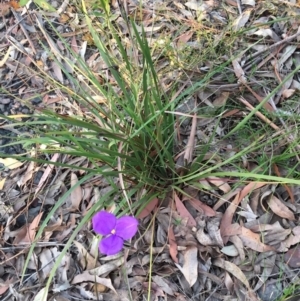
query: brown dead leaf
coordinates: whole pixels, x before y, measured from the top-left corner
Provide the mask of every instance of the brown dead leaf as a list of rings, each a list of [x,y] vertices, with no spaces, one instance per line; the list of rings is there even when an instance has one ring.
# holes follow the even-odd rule
[[[42,177],[41,178],[37,187],[35,190],[35,196],[42,188],[44,183],[52,171],[54,165],[48,165]],[[52,162],[56,162],[58,159],[60,155],[61,154],[55,153],[51,159]]]
[[[231,246],[226,246],[221,249],[220,251],[224,254],[231,257],[235,257],[239,255],[239,253],[237,249],[234,245],[229,245]]]
[[[9,3],[0,3],[0,16],[3,17],[4,17],[10,14],[10,9],[11,5],[10,7]]]
[[[277,251],[280,252],[287,252],[289,250],[292,245],[299,244],[300,242],[300,236],[298,235],[296,236],[292,234],[290,234],[285,240],[280,243],[280,247],[277,248]]]
[[[221,268],[222,268],[231,274],[244,284],[247,288],[249,290],[251,290],[250,285],[246,277],[239,267],[236,266],[236,265],[221,258],[218,258],[212,261],[213,265],[217,266]]]
[[[38,226],[43,214],[43,212],[41,212],[35,217],[31,224],[27,225],[26,225],[21,229],[24,231],[20,231],[18,235],[16,236],[14,241],[14,245],[25,244],[29,244],[33,242],[37,231],[38,230]]]
[[[268,184],[267,182],[252,182],[248,184],[242,189],[240,196],[240,201],[247,195],[253,191],[262,187]]]
[[[290,249],[284,256],[284,261],[292,268],[299,268],[300,266],[300,247],[299,245],[294,248]]]
[[[223,236],[227,236],[228,237],[241,234],[242,230],[241,231],[241,226],[239,224],[235,223],[228,226],[228,227],[224,229],[223,234]],[[224,242],[224,239],[223,240]]]
[[[26,184],[26,182],[30,180],[31,179],[32,179],[33,174],[35,170],[35,167],[36,163],[32,161],[33,162],[30,162],[25,173],[24,174],[18,182],[18,185],[21,186],[25,184]]]
[[[174,296],[174,290],[173,290],[171,285],[167,281],[167,280],[162,277],[156,275],[152,277],[153,281],[166,293],[171,296]]]
[[[149,202],[142,210],[138,215],[137,218],[140,219],[147,217],[157,206],[158,204],[158,198],[155,198]]]
[[[233,217],[238,205],[240,202],[240,198],[241,192],[239,192],[226,210],[222,218],[220,226],[220,230],[221,234],[224,244],[226,244],[227,243],[229,238],[226,233],[227,230],[230,226],[232,222]]]
[[[192,30],[190,31],[188,31],[184,33],[178,37],[177,46],[180,47],[181,45],[185,45],[192,37],[194,33],[194,31]]]
[[[242,232],[239,236],[243,242],[245,246],[246,246],[258,252],[265,252],[274,250],[275,249],[271,246],[265,244],[260,241],[260,235],[255,233],[248,229],[244,227],[241,227],[242,231]]]
[[[53,71],[53,75],[55,79],[56,79],[62,84],[64,83],[64,79],[63,75],[62,70],[59,64],[54,61],[51,62],[51,63]]]
[[[92,275],[87,271],[84,272],[75,276],[72,282],[72,284],[76,284],[86,282],[99,283],[109,288],[115,293],[118,294],[112,284],[111,279],[107,278],[102,278],[95,275]]]
[[[235,198],[231,203],[225,212],[222,218],[220,227],[221,231],[221,234],[225,245],[228,241],[228,236],[226,236],[226,232],[227,230],[230,226],[235,212],[238,206],[243,198],[254,190],[266,185],[266,183],[264,182],[251,182],[243,188],[243,190],[237,194]]]
[[[13,277],[11,278],[7,278],[5,282],[4,283],[0,283],[0,295],[2,295],[8,290],[10,285],[14,282],[14,278]]]
[[[293,193],[290,188],[287,184],[283,183],[283,185],[286,190],[287,191],[291,201],[294,205],[295,202],[295,199]],[[273,164],[274,172],[275,170],[276,175],[280,177],[281,176],[282,176],[277,165],[275,164]]]
[[[25,162],[21,162],[13,158],[0,158],[0,163],[4,165],[5,168],[11,169],[15,169],[23,165],[24,163]]]
[[[233,22],[232,28],[234,31],[238,31],[239,29],[243,28],[248,21],[250,17],[251,11],[250,9],[246,10]]]
[[[224,283],[229,292],[232,292],[233,290],[233,286],[234,284],[232,279],[230,275],[228,274],[230,273],[225,272]]]
[[[213,106],[216,107],[221,107],[225,105],[229,97],[229,92],[222,92],[221,95],[216,98],[213,102]]]
[[[77,186],[71,193],[70,199],[71,201],[71,205],[72,209],[77,210],[79,209],[80,204],[82,200],[82,190],[81,186]],[[73,187],[78,183],[78,179],[75,173],[71,173],[71,187]]]
[[[213,209],[202,202],[200,200],[192,198],[186,198],[183,200],[187,200],[197,211],[206,216],[211,217],[216,216],[216,212]]]
[[[208,220],[207,223],[205,221],[205,220],[198,221],[198,224],[200,227],[196,234],[196,237],[199,242],[204,246],[218,246],[222,248],[224,246],[223,243],[222,238],[220,234],[219,223],[220,225],[220,220],[216,218],[215,218]],[[208,233],[207,235],[204,231],[205,223],[206,223],[206,229]]]
[[[244,83],[243,84],[247,82],[244,71],[243,70],[241,66],[238,61],[238,59],[234,59],[232,62],[233,67],[234,71],[235,74],[238,80],[238,82]]]
[[[177,256],[178,252],[177,249],[177,245],[175,237],[172,226],[170,226],[168,230],[168,238],[170,247],[169,249],[170,255],[174,262],[178,263],[178,259]]]
[[[283,98],[287,99],[294,95],[294,94],[296,90],[294,89],[286,89],[284,90],[283,90],[282,94]]]
[[[107,287],[102,284],[98,283],[96,283],[93,287],[94,294],[95,293],[103,293],[107,291]]]
[[[193,246],[188,248],[184,251],[183,256],[184,258],[183,267],[176,263],[175,264],[177,267],[182,273],[190,286],[191,287],[196,283],[198,276],[198,261],[197,257],[198,251],[197,247]]]
[[[207,180],[214,185],[218,187],[218,189],[219,189],[225,193],[227,193],[231,191],[231,188],[228,183],[227,183],[223,180],[217,177],[208,177]]]
[[[197,224],[195,220],[191,214],[190,214],[181,201],[175,192],[174,193],[174,197],[177,210],[179,215],[183,218],[187,218],[187,225],[191,227],[196,227]]]
[[[267,202],[271,210],[277,215],[283,218],[285,218],[294,221],[295,219],[295,217],[292,211],[285,205],[276,197],[273,195],[272,194]]]
[[[75,240],[73,242],[78,249],[79,253],[79,258],[81,266],[83,270],[90,270],[94,268],[95,268],[97,260],[92,256],[90,254],[81,243],[80,243]]]
[[[230,199],[239,193],[241,190],[242,189],[238,188],[234,190],[229,193],[226,194],[219,199],[217,203],[213,206],[213,210],[217,211],[222,205],[226,203],[230,203],[231,202]]]
[[[239,254],[240,258],[240,259],[243,263],[245,260],[245,249],[242,241],[239,237],[238,235],[235,235],[230,237],[230,241],[233,243]]]

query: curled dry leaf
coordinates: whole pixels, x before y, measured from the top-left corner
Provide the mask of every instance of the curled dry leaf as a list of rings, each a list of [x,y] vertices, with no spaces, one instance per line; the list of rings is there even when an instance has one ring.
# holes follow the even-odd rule
[[[193,246],[188,248],[187,249],[183,255],[184,259],[183,266],[182,268],[179,264],[175,263],[176,266],[182,273],[190,286],[191,287],[196,283],[198,276],[198,262],[197,255],[198,251],[197,247]]]
[[[277,215],[283,218],[285,218],[294,221],[295,219],[295,217],[292,211],[286,206],[276,197],[273,195],[272,194],[267,202],[272,211]]]
[[[196,237],[200,244],[204,246],[218,246],[223,247],[223,243],[219,228],[219,219],[215,218],[213,218],[206,223],[205,220],[202,220],[198,221],[199,229],[196,234]],[[207,235],[204,230],[205,226],[208,233]]]
[[[219,227],[220,225],[220,219],[218,218],[211,218],[213,219],[209,219],[207,223],[207,230],[209,235],[214,243],[214,245],[219,245],[217,246],[223,247],[223,241],[221,236]]]
[[[246,218],[247,222],[255,221],[257,219],[257,215],[255,214],[254,213],[251,207],[247,204],[247,207],[245,211],[241,211],[236,213]]]

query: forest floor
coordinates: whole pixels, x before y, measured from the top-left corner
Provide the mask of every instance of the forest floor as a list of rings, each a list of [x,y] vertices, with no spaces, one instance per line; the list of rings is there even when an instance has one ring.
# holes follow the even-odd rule
[[[1,147],[0,218],[0,299],[18,301],[125,300],[212,301],[257,300],[268,301],[299,300],[300,296],[300,164],[300,136],[298,130],[300,123],[300,5],[299,1],[218,0],[198,1],[100,1],[39,0],[24,4],[13,0],[0,3],[0,143]],[[125,242],[124,251],[112,256],[99,255],[99,239],[93,231],[90,219],[91,211],[100,199],[107,199],[100,207],[112,212],[135,214],[139,221],[139,233],[129,242]],[[158,146],[165,145],[173,151],[170,157],[153,145],[144,151],[148,159],[135,164],[133,150],[121,157],[123,143],[140,141],[143,130],[160,111],[165,118],[171,118],[170,128],[160,136],[160,118],[148,137],[157,136]],[[163,105],[153,110],[160,100],[156,94],[148,99],[147,73],[152,67],[157,81]],[[84,148],[87,142],[97,147],[98,140],[110,151],[116,147],[109,160]],[[94,143],[88,134],[98,127],[110,128],[122,129],[114,133],[107,131]],[[128,91],[144,104],[134,112],[130,111],[130,97],[124,98]],[[53,123],[38,123],[34,116],[53,113]],[[88,98],[104,110],[101,114],[94,111],[94,107],[80,101]],[[124,113],[124,119],[110,119],[105,112]],[[110,103],[110,95],[124,96],[123,103]],[[76,153],[71,151],[63,137],[67,137],[77,147]],[[117,173],[107,177],[104,161]],[[107,134],[125,137],[119,145]],[[147,110],[151,111],[143,121],[134,118]],[[124,161],[132,163],[134,172],[127,172]],[[98,168],[106,172],[87,173]],[[143,205],[141,200],[152,194]],[[148,168],[150,177],[144,178]]]

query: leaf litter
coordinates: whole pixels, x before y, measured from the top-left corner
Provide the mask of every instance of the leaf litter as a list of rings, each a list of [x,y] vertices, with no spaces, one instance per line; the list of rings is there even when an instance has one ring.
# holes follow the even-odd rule
[[[2,158],[0,162],[3,166],[0,208],[1,220],[1,238],[0,295],[3,300],[51,300],[55,293],[56,300],[86,299],[99,300],[128,300],[129,288],[132,300],[146,299],[150,287],[152,300],[260,300],[274,300],[267,292],[273,287],[274,280],[281,283],[281,289],[294,281],[299,282],[295,269],[299,268],[299,236],[298,216],[300,208],[298,204],[299,189],[295,187],[273,187],[264,182],[253,182],[237,187],[227,178],[209,177],[184,188],[185,194],[174,192],[172,197],[163,200],[155,199],[144,208],[139,216],[141,236],[134,237],[128,255],[99,256],[96,237],[89,223],[80,231],[69,252],[60,263],[51,289],[48,293],[43,286],[63,246],[81,218],[105,191],[111,189],[104,179],[97,177],[75,188],[69,197],[51,218],[42,236],[38,241],[22,283],[20,283],[22,268],[29,246],[33,240],[46,213],[68,189],[76,184],[83,173]],[[287,77],[299,58],[296,44],[299,40],[299,21],[296,17],[300,5],[292,1],[226,1],[222,5],[217,1],[193,1],[156,4],[146,1],[137,28],[140,32],[143,25],[154,54],[159,55],[159,45],[166,45],[164,29],[185,25],[188,29],[169,44],[170,52],[158,60],[158,77],[167,92],[174,77],[195,82],[216,65],[222,64],[229,54],[204,60],[199,66],[195,66],[197,53],[203,52],[210,37],[219,48],[227,32],[219,27],[225,26],[234,32],[248,29],[242,41],[233,41],[236,48],[245,49],[222,74],[216,74],[204,88],[192,99],[186,99],[172,112],[181,123],[178,136],[182,152],[177,162],[193,162],[199,145],[211,144],[203,159],[211,164],[233,156],[238,148],[234,141],[223,139],[227,127],[260,103],[271,91]],[[8,83],[14,83],[16,78],[29,78],[11,93],[17,93],[25,104],[36,97],[35,93],[44,93],[39,105],[27,105],[33,111],[43,106],[61,110],[66,114],[84,115],[80,107],[73,104],[59,91],[51,93],[45,89],[45,77],[36,72],[32,74],[31,63],[43,70],[62,84],[69,84],[61,66],[53,61],[33,37],[38,32],[45,39],[58,61],[63,63],[69,72],[73,73],[78,60],[45,28],[43,14],[35,8],[22,13],[22,26],[16,27],[22,12],[14,3],[1,3],[0,13],[7,27],[5,35],[6,41],[1,47],[5,54],[1,62],[1,76]],[[83,35],[88,32],[73,13],[74,7],[50,0],[48,4],[57,12],[48,15],[50,21],[60,20],[67,42],[89,65],[95,74],[107,67],[100,57],[86,50],[87,44],[94,45]],[[291,110],[299,115],[299,106],[289,102],[300,89],[299,77],[295,74],[265,106],[267,112],[289,114]],[[242,93],[245,106],[224,113],[219,123],[217,117],[198,117],[201,108],[219,108]],[[164,12],[157,18],[155,26],[150,26],[151,12],[158,7]],[[111,9],[116,15],[120,27],[124,22],[113,0]],[[128,0],[127,14],[132,15],[140,7]],[[74,158],[62,158],[56,153],[50,160],[70,163]],[[20,114],[18,104],[12,101],[9,114]],[[289,20],[271,23],[277,15],[290,16]],[[250,170],[256,166],[246,158],[242,163]],[[147,227],[153,218],[156,226],[153,234]],[[82,158],[76,162],[78,168],[86,166],[87,162]],[[105,102],[92,88],[92,98]],[[296,149],[293,137],[289,137],[286,142]],[[152,259],[152,279],[149,287],[149,271]],[[178,56],[176,46],[185,49]],[[201,30],[209,36],[196,36]],[[282,128],[275,124],[275,130],[279,132]],[[13,17],[8,21],[10,13],[14,8]],[[27,39],[30,46],[24,44],[23,39]],[[88,89],[90,84],[81,79]],[[129,34],[123,26],[123,35]],[[265,26],[251,28],[261,23]],[[120,185],[119,179],[115,179],[115,184]],[[276,289],[275,295],[283,292]],[[9,90],[15,88],[3,85]],[[282,151],[284,144],[277,148]],[[155,256],[151,259],[150,250]],[[20,68],[18,60],[24,65]],[[47,5],[40,8],[47,10]]]

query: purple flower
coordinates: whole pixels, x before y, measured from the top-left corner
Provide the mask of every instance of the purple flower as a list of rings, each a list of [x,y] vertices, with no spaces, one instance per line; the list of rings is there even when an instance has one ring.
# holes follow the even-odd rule
[[[95,232],[106,237],[102,239],[99,245],[99,249],[101,253],[108,255],[113,255],[118,253],[122,248],[125,240],[131,239],[136,233],[138,228],[138,222],[136,218],[129,216],[124,216],[120,218],[115,218],[117,217],[113,214],[105,211],[101,211],[93,216],[92,220],[93,228]]]

